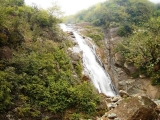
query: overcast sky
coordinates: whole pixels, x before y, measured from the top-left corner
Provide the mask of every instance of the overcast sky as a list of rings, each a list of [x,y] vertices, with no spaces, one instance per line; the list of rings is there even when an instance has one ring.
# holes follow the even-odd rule
[[[34,3],[40,7],[44,8],[45,9],[49,7],[51,7],[51,6],[53,2],[57,2],[61,8],[62,11],[65,12],[65,15],[69,15],[74,14],[79,11],[83,9],[86,9],[91,6],[97,3],[102,2],[107,0],[25,0],[25,3],[28,5],[32,5],[32,3]],[[159,2],[160,4],[160,0],[149,0],[155,3],[158,3]]]

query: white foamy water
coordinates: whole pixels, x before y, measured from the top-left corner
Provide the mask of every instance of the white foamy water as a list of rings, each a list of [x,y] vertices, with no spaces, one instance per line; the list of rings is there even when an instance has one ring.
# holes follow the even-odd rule
[[[115,96],[116,94],[116,92],[112,83],[110,77],[106,72],[102,66],[97,62],[95,54],[91,48],[87,45],[85,39],[84,40],[82,36],[81,36],[75,31],[69,27],[69,31],[72,31],[74,34],[75,38],[78,43],[80,48],[83,52],[83,65],[86,72],[87,70],[87,73],[91,79],[92,82],[99,92],[99,93],[103,93],[108,96]],[[61,28],[65,31],[67,31],[67,27],[65,25],[61,25]]]

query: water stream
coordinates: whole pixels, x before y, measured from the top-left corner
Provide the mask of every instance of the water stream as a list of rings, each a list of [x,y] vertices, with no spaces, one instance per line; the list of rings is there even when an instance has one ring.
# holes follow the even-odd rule
[[[83,62],[84,70],[88,72],[87,73],[91,79],[92,82],[99,92],[99,93],[103,93],[108,96],[114,96],[116,95],[116,91],[113,84],[112,84],[109,74],[105,71],[104,67],[100,64],[98,63],[102,61],[97,62],[99,61],[96,60],[100,58],[95,58],[99,56],[95,55],[95,51],[87,45],[87,44],[84,38],[80,35],[74,30],[70,28],[66,29],[68,28],[64,25],[61,25],[61,27],[64,31],[68,31],[68,30],[73,32],[76,40],[77,40],[78,43],[80,48],[83,52]]]

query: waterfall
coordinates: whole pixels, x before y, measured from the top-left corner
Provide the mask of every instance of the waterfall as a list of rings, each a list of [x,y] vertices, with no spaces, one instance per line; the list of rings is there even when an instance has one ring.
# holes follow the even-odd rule
[[[88,74],[91,79],[92,82],[95,87],[100,92],[98,93],[103,93],[108,96],[114,96],[116,95],[116,91],[113,84],[112,84],[109,74],[105,71],[104,67],[100,64],[98,63],[102,63],[101,62],[93,49],[88,46],[84,38],[77,33],[79,32],[76,32],[76,31],[72,29],[72,30],[70,28],[70,31],[72,31],[75,37],[75,38],[77,41],[81,50],[83,51],[83,63],[84,69]],[[61,27],[63,30],[67,31],[67,29],[65,25],[61,25]],[[98,58],[99,62],[97,60]]]

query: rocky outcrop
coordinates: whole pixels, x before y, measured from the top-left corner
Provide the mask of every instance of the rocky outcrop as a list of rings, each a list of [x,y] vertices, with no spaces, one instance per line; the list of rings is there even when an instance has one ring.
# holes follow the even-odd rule
[[[133,96],[128,96],[124,97],[116,96],[112,98],[110,98],[110,101],[106,100],[107,102],[108,109],[109,111],[104,114],[99,120],[158,120],[159,114],[158,116],[158,111],[156,103],[154,102],[149,98],[145,95],[135,95]],[[125,94],[127,94],[126,91]],[[109,105],[110,103],[110,107]],[[112,104],[112,108],[111,106]],[[158,102],[157,103],[158,105]]]
[[[138,76],[138,74],[136,74],[137,70],[133,63],[126,63],[124,59],[119,51],[115,51],[116,46],[117,48],[118,43],[120,43],[122,39],[117,35],[117,29],[119,28],[112,28],[107,31],[104,32],[105,36],[105,43],[106,47],[105,51],[106,57],[104,58],[107,58],[105,66],[107,68],[111,78],[115,85],[118,90],[124,90],[128,92],[131,95],[139,93],[143,94],[143,93],[148,95],[149,96],[154,99],[159,97],[160,95],[159,90],[156,86],[152,86],[151,84],[151,80],[148,79],[142,74]],[[132,75],[134,77],[132,77],[128,75]],[[136,78],[137,77],[139,78]]]

